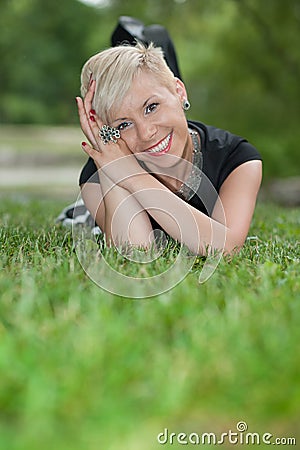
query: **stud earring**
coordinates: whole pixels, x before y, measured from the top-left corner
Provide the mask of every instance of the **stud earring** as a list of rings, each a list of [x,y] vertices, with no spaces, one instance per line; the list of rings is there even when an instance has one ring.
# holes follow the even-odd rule
[[[190,106],[190,102],[186,99],[184,99],[182,103],[182,106],[183,110],[187,111],[188,109],[189,111],[191,104]]]

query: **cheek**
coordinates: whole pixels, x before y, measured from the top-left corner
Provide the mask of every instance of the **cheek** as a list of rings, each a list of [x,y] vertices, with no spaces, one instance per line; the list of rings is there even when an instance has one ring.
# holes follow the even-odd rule
[[[186,116],[184,111],[181,105],[176,104],[172,109],[172,117],[177,126],[184,126],[186,122]]]
[[[133,153],[135,153],[136,144],[136,140],[135,135],[134,133],[128,130],[127,132],[123,134],[123,137],[121,134],[122,139],[125,143],[130,151]]]
[[[181,97],[180,99],[177,95],[175,99],[174,97],[173,105],[173,109],[177,111],[181,111],[183,110],[182,107],[182,102]]]

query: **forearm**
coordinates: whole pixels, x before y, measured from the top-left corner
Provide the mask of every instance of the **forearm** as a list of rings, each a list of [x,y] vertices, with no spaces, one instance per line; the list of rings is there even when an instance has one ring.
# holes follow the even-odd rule
[[[152,237],[152,227],[147,212],[141,206],[132,194],[125,189],[113,183],[109,178],[102,174],[100,181],[104,199],[105,211],[104,231],[107,243],[119,246],[123,244],[131,244],[135,246],[149,247]]]
[[[206,255],[208,251],[215,250],[223,250],[226,245],[226,236],[227,228],[223,223],[216,221],[189,205],[172,192],[156,179],[148,173],[127,179],[126,186],[127,190],[133,194],[135,198],[142,206],[160,225],[165,231],[176,240],[185,244],[193,253],[197,254]]]

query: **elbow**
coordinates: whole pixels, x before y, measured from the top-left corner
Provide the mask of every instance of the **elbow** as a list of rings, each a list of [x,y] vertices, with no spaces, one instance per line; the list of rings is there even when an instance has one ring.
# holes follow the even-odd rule
[[[234,255],[239,253],[242,249],[244,245],[246,238],[246,236],[238,236],[235,234],[228,232],[227,234],[223,252],[226,255]]]

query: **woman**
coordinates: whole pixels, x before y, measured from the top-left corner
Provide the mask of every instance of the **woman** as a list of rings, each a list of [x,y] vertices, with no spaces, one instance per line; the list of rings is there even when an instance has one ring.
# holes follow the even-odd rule
[[[259,153],[244,139],[226,131],[207,126],[199,122],[186,120],[185,113],[189,106],[185,84],[173,74],[165,62],[162,51],[151,44],[147,47],[138,42],[136,46],[117,46],[96,54],[87,61],[82,70],[81,81],[81,97],[76,97],[82,130],[90,143],[82,142],[83,151],[90,157],[80,176],[81,193],[86,206],[105,235],[107,242],[116,245],[127,243],[137,246],[148,247],[153,240],[153,227],[163,229],[168,235],[184,244],[195,254],[206,255],[208,250],[219,250],[231,253],[240,249],[245,241],[251,221],[262,176],[262,165]]]

